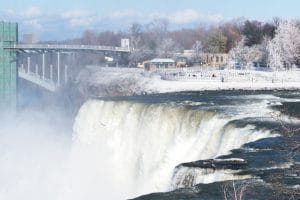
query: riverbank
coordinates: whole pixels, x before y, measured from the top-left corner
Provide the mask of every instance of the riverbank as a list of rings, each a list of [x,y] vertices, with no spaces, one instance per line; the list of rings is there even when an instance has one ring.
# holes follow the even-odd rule
[[[168,93],[172,92],[193,91],[238,90],[300,90],[300,70],[276,72],[248,70],[212,70],[200,71],[196,69],[185,71],[181,69],[174,69],[166,71],[148,72],[140,69],[128,68],[111,68],[90,66],[82,70],[76,80],[76,87],[81,95],[85,97],[125,96],[145,94]]]
[[[300,90],[300,82],[281,82],[276,83],[268,82],[252,82],[248,81],[238,82],[232,82],[200,81],[195,82],[181,81],[175,81],[159,80],[154,82],[151,84],[146,86],[146,91],[150,93],[162,93],[169,92],[192,91],[203,91],[226,90],[281,90]]]
[[[300,70],[280,71],[273,71],[251,70],[234,70],[230,69],[222,70],[203,70],[200,68],[195,68],[193,69],[187,69],[167,71],[159,73],[160,77],[152,80],[152,84],[148,85],[147,89],[159,92],[168,92],[191,91],[200,91],[223,90],[296,90],[300,89]]]

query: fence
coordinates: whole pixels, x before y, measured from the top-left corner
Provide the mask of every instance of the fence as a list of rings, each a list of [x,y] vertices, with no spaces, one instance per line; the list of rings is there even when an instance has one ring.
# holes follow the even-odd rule
[[[193,69],[183,70],[181,69],[176,71],[168,70],[159,72],[164,80],[185,81],[202,81],[225,82],[269,82],[273,83],[284,82],[294,82],[299,81],[300,74],[300,70],[286,71],[267,71],[245,70],[209,70],[197,69]]]

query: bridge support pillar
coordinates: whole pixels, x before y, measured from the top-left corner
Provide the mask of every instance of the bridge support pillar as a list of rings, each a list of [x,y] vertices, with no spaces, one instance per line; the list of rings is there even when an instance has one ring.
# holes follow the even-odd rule
[[[65,78],[64,77],[65,81],[64,79],[65,83],[66,85],[68,81],[68,67],[69,66],[65,65],[65,70],[64,72]]]
[[[29,75],[30,71],[30,57],[27,57],[27,72]]]
[[[35,75],[38,76],[38,64],[36,64],[35,67]]]
[[[57,86],[60,86],[60,52],[58,52],[57,55]]]
[[[53,82],[53,65],[51,63],[50,68],[50,81]]]
[[[42,57],[42,80],[45,80],[45,55],[43,52]]]

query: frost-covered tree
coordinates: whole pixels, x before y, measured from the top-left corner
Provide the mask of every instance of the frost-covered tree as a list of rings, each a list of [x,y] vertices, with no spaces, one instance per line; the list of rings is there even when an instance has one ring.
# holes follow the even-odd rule
[[[245,47],[246,49],[245,59],[248,65],[254,63],[266,64],[267,62],[268,53],[267,49],[267,45],[270,40],[268,37],[265,37],[261,40],[263,41],[259,44],[253,45],[250,47]]]
[[[193,52],[192,58],[195,60],[199,61],[201,59],[201,55],[203,51],[203,46],[201,41],[197,40],[194,44],[192,48]]]
[[[242,50],[244,46],[245,42],[245,38],[244,35],[240,41],[236,43],[235,47],[231,49],[231,51],[229,53],[231,59],[234,60],[238,60],[241,56]]]
[[[300,58],[300,30],[299,26],[296,21],[292,20],[288,20],[290,21],[283,21],[279,22],[279,24],[277,28],[275,37],[268,43],[269,60],[268,64],[272,67],[278,69],[286,68],[290,68],[297,63],[297,62]]]
[[[264,38],[261,44],[260,44],[249,46],[246,45],[246,41],[247,41],[246,37],[243,37],[241,41],[237,43],[236,47],[232,49],[229,53],[231,60],[232,60],[244,66],[252,66],[253,63],[266,63],[267,57],[267,50],[266,46],[267,46],[269,40],[268,38]]]
[[[169,58],[173,57],[174,53],[179,52],[180,50],[180,49],[179,45],[176,44],[173,39],[169,38],[165,38],[167,39],[164,39],[160,45],[159,44],[158,51],[159,57],[164,58]]]
[[[284,68],[283,61],[283,54],[282,49],[278,43],[273,40],[271,41],[270,41],[267,47],[268,51],[268,64],[271,68],[280,69]]]
[[[248,47],[245,46],[246,37],[242,37],[242,38],[236,45],[229,53],[229,55],[230,59],[238,63],[243,64],[243,65],[247,63],[246,56],[246,55],[248,52]]]
[[[213,30],[208,37],[206,42],[205,45],[206,51],[210,53],[225,53],[226,51],[227,38],[224,35],[221,30]]]

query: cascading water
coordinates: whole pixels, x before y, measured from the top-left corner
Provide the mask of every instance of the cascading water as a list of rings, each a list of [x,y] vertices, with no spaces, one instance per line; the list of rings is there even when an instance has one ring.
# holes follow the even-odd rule
[[[255,131],[251,125],[243,128],[238,128],[229,123],[231,118],[224,118],[213,112],[188,108],[183,106],[162,104],[148,104],[125,101],[113,101],[91,100],[83,105],[76,118],[74,126],[74,136],[69,167],[69,176],[77,180],[68,181],[68,188],[62,197],[66,199],[77,193],[75,199],[88,198],[87,193],[91,197],[104,195],[108,199],[124,199],[151,192],[166,191],[175,187],[171,184],[174,168],[181,163],[211,158],[228,153],[232,149],[237,148],[248,142],[271,136],[268,131],[262,132]]]
[[[269,132],[275,127],[269,126],[270,112],[276,112],[272,106],[279,105],[283,102],[296,101],[285,94],[281,97],[257,93],[250,95],[246,92],[231,91],[214,93],[182,93],[162,94],[151,96],[127,97],[118,97],[116,101],[90,100],[83,105],[78,114],[71,130],[73,119],[65,118],[57,110],[44,112],[21,112],[11,119],[0,117],[0,199],[11,200],[27,199],[34,200],[80,200],[84,199],[95,200],[102,199],[115,200],[133,198],[147,193],[168,191],[184,187],[189,187],[199,183],[208,183],[230,179],[237,179],[248,178],[243,176],[238,176],[227,169],[210,167],[206,168],[188,162],[213,158],[229,153],[231,149],[238,148],[244,144],[261,138],[275,136]]]

